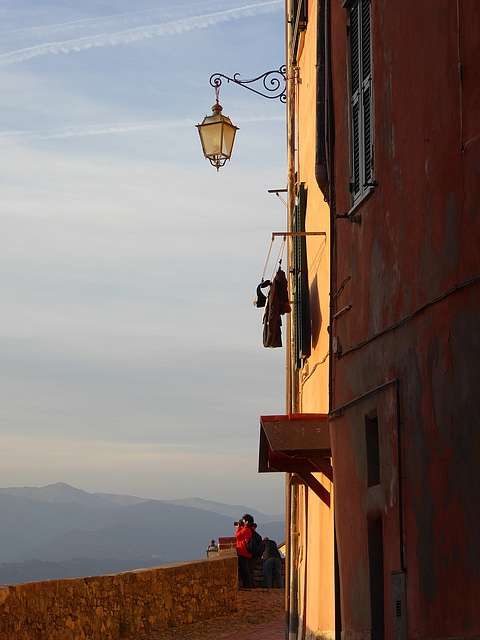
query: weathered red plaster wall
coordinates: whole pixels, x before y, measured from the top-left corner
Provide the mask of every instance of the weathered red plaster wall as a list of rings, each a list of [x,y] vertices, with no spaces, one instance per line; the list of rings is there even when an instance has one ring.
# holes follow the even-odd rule
[[[480,634],[478,603],[480,599],[480,477],[478,473],[480,396],[480,285],[480,140],[474,140],[480,133],[480,44],[477,6],[465,0],[459,0],[459,26],[456,2],[403,0],[399,2],[372,1],[375,173],[378,186],[358,209],[363,219],[360,226],[341,218],[335,223],[334,291],[347,275],[352,277],[336,302],[338,309],[352,303],[352,309],[333,323],[331,334],[339,338],[344,354],[334,361],[333,407],[339,406],[395,377],[400,380],[403,514],[409,638],[473,637]],[[365,525],[374,505],[365,480],[364,418],[370,410],[378,409],[382,472],[382,496],[376,508],[382,512],[384,541],[385,620],[387,638],[392,636],[390,572],[400,570],[396,407],[381,393],[351,409],[332,424],[336,498],[336,520],[339,544],[344,634],[369,630],[368,596],[369,583]],[[351,210],[346,12],[339,3],[332,3],[332,54],[336,142],[335,150],[337,214]],[[458,75],[458,29],[463,80]],[[462,121],[464,150],[460,145]]]

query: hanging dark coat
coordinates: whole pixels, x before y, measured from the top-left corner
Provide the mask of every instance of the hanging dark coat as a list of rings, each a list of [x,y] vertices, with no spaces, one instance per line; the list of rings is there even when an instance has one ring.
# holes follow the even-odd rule
[[[287,279],[284,271],[279,268],[271,285],[263,318],[264,327],[263,336],[263,346],[269,348],[282,347],[281,328],[281,315],[290,312],[291,309],[288,298]]]

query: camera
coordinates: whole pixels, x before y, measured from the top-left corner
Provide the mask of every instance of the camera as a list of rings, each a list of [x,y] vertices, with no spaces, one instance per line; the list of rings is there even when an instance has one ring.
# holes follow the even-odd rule
[[[243,519],[240,519],[232,524],[234,524],[234,526],[242,526],[244,525],[244,521]]]

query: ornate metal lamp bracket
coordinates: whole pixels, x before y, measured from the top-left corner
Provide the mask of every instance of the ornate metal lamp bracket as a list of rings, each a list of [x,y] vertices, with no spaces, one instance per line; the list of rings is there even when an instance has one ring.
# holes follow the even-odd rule
[[[213,74],[210,78],[210,85],[215,88],[218,97],[218,90],[222,83],[222,79],[238,84],[255,93],[269,99],[274,99],[278,98],[282,103],[286,103],[286,65],[282,65],[278,70],[269,71],[253,79],[245,80],[240,80],[240,74],[236,73],[232,78],[220,73]],[[263,90],[258,90],[248,85],[252,84],[257,82],[263,86]]]

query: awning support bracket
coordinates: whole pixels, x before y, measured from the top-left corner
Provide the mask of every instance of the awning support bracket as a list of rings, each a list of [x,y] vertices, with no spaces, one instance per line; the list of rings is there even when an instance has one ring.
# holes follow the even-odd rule
[[[330,507],[330,493],[310,472],[306,471],[300,471],[296,473],[310,489],[325,503],[327,507]]]
[[[306,458],[308,460],[321,472],[333,483],[333,468],[326,458],[321,457],[313,455],[307,455]]]

